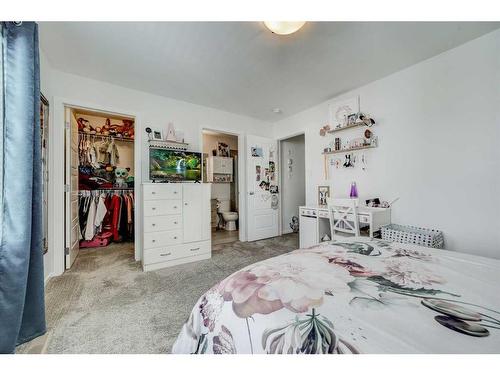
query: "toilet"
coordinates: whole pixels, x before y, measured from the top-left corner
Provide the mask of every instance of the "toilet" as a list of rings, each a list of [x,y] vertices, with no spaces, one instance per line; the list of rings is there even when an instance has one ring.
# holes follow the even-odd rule
[[[238,220],[238,213],[236,212],[232,212],[230,211],[231,203],[229,199],[220,199],[219,197],[219,206],[218,211],[222,216],[223,219],[225,223],[224,229],[228,231],[233,231],[237,229],[236,226],[236,220]]]

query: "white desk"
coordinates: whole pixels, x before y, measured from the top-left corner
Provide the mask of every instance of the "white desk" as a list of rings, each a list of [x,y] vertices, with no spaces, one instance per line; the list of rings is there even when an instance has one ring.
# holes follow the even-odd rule
[[[300,248],[309,247],[320,243],[322,237],[327,233],[331,239],[330,220],[328,209],[326,206],[313,206],[299,206],[299,228]],[[383,226],[391,223],[391,212],[390,208],[377,208],[362,206],[357,207],[358,214],[357,215],[360,226],[369,226],[369,237],[373,239],[373,233],[377,231]],[[352,215],[348,215],[348,219],[353,220]]]

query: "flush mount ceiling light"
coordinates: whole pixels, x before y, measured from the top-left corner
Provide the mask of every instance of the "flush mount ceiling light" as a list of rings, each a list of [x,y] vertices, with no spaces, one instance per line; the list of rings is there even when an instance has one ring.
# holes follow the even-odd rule
[[[277,114],[281,114],[282,112],[281,108],[275,107],[277,108],[273,108],[272,111],[273,113]]]
[[[301,28],[303,27],[306,22],[304,21],[287,22],[279,21],[281,22],[269,21],[265,21],[264,24],[267,28],[273,32],[273,33],[281,35],[288,35],[296,32]]]

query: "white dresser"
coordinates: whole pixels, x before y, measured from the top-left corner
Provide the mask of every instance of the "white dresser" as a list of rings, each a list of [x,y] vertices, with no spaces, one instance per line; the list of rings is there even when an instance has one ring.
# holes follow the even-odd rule
[[[211,254],[210,205],[210,184],[186,183],[143,183],[143,270],[147,271],[210,258]]]

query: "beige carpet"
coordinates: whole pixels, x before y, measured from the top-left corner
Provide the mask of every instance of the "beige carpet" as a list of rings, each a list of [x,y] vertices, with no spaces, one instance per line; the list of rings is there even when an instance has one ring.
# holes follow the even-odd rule
[[[140,265],[133,260],[133,246],[129,244],[114,244],[102,249],[82,250],[73,267],[61,276],[53,278],[48,282],[46,290],[46,313],[48,332],[42,343],[28,343],[18,348],[18,353],[35,353],[37,348],[43,348],[44,353],[168,353],[183,324],[197,300],[206,290],[225,277],[245,266],[298,248],[298,238],[296,233],[276,238],[248,243],[238,242],[214,245],[211,259],[151,272],[142,272]]]

